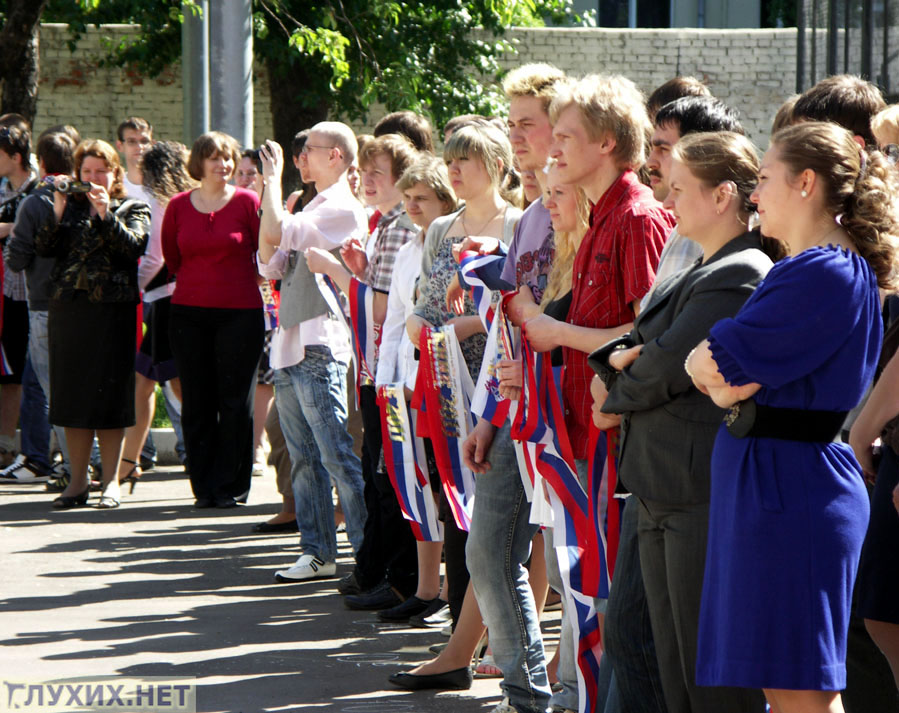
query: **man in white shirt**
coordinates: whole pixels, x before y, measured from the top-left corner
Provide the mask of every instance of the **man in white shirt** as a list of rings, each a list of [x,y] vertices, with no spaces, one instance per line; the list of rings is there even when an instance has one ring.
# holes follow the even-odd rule
[[[141,159],[143,155],[153,144],[152,127],[145,119],[138,117],[128,117],[117,127],[117,135],[116,148],[125,158],[126,171],[123,180],[124,186],[128,197],[149,203],[149,197],[142,185]]]
[[[266,188],[263,194],[258,258],[260,274],[269,279],[282,279],[279,324],[272,338],[270,361],[275,370],[276,404],[292,463],[292,480],[297,508],[297,523],[301,538],[301,554],[292,567],[276,572],[276,580],[288,582],[333,576],[336,572],[336,533],[330,484],[332,478],[337,484],[346,521],[348,537],[355,553],[361,545],[366,514],[360,459],[352,451],[352,440],[347,431],[346,372],[351,352],[347,334],[341,323],[331,314],[307,266],[303,251],[311,246],[335,251],[347,238],[363,239],[367,231],[367,214],[349,189],[345,174],[357,155],[357,143],[351,128],[339,122],[320,122],[311,129],[300,159],[318,194],[300,213],[286,214],[281,202],[282,147],[270,140],[260,151]]]

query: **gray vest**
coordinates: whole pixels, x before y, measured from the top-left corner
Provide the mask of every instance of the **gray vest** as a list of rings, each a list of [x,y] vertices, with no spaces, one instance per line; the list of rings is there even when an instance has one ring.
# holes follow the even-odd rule
[[[307,267],[305,256],[297,251],[290,251],[288,266],[281,283],[281,301],[279,311],[279,325],[286,329],[318,316],[329,313],[329,309],[316,283],[314,276]]]

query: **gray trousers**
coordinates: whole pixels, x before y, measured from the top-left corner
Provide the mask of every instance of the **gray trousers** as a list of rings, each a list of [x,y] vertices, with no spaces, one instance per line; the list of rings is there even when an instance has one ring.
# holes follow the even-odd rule
[[[662,686],[668,713],[764,713],[766,704],[761,690],[696,686],[695,677],[699,618],[707,540],[709,504],[675,505],[635,499],[638,507],[638,540],[640,561]],[[760,582],[747,582],[747,586],[765,586]]]

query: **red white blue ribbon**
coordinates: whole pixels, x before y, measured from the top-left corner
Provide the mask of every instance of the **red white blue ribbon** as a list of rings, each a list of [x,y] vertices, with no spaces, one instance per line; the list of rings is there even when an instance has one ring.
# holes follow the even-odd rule
[[[533,352],[524,334],[522,340],[522,354],[524,393],[516,419],[517,433],[536,445],[532,452],[535,457],[534,466],[549,487],[547,492],[553,511],[554,541],[570,613],[569,620],[574,628],[579,686],[579,705],[582,712],[594,710],[596,698],[596,676],[601,649],[598,620],[593,601],[595,597],[607,597],[610,583],[609,572],[606,563],[604,537],[592,508],[591,499],[578,479],[572,451],[565,426],[559,371],[552,368],[550,355]]]
[[[378,390],[378,401],[381,417],[383,449],[385,464],[402,512],[418,541],[434,542],[443,541],[443,526],[437,518],[437,510],[430,484],[423,441],[415,435],[413,418],[405,400],[403,383],[381,385]]]
[[[347,330],[351,339],[354,357],[357,397],[360,386],[375,383],[372,368],[375,363],[377,347],[379,336],[373,316],[373,292],[370,287],[355,278],[351,278],[348,299],[349,315],[344,308],[344,301],[339,290],[328,275],[317,273],[315,279],[321,293],[330,310],[337,316]]]
[[[436,328],[422,327],[419,344],[420,356],[416,394],[413,404],[426,419],[426,425],[419,421],[419,434],[430,438],[445,494],[457,526],[464,531],[470,530],[475,490],[474,474],[463,463],[461,446],[473,425],[470,402],[474,388],[452,325]]]
[[[492,303],[493,294],[476,272],[489,264],[505,259],[505,256],[492,254],[482,255],[472,251],[467,251],[461,255],[460,264],[460,271],[466,283],[470,286],[473,300],[475,304],[480,318],[487,332],[489,333],[494,314]]]

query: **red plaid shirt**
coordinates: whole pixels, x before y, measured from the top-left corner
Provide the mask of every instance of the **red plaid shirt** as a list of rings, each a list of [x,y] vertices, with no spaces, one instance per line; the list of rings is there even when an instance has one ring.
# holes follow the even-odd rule
[[[610,328],[632,321],[635,315],[631,305],[648,291],[653,281],[663,246],[676,220],[653,197],[651,189],[640,183],[634,171],[625,171],[607,190],[592,208],[589,228],[575,257],[572,279],[572,300],[567,321],[571,324],[592,328]],[[568,433],[576,458],[586,458],[592,400],[589,389],[593,373],[587,362],[587,353],[567,347],[563,349],[565,369],[563,387]]]

